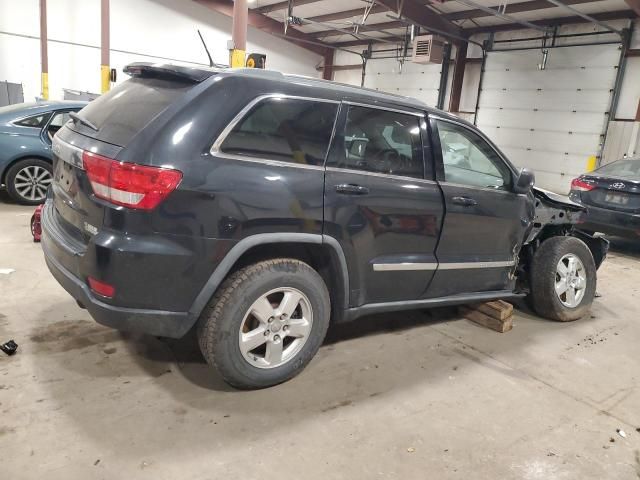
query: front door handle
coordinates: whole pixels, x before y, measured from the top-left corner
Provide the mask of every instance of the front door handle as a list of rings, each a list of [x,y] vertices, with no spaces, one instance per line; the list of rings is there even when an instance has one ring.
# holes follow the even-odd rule
[[[342,184],[334,186],[337,193],[348,195],[365,195],[369,193],[369,189],[366,187],[354,184]]]
[[[461,196],[457,196],[452,198],[452,203],[459,205],[466,206],[475,206],[479,203],[474,199],[469,197]]]

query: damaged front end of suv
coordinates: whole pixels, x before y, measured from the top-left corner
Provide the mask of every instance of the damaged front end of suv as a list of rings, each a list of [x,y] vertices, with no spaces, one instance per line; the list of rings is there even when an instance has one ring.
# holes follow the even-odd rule
[[[548,292],[541,284],[545,282],[554,282],[553,287],[561,304],[566,307],[576,302],[571,295],[563,296],[563,289],[570,291],[572,286],[579,286],[585,275],[584,266],[571,254],[562,250],[567,243],[560,240],[573,237],[576,249],[586,245],[592,257],[597,270],[606,257],[610,244],[604,237],[587,233],[580,229],[580,224],[584,223],[586,208],[572,201],[567,197],[542,189],[534,187],[533,192],[535,198],[533,223],[520,252],[516,273],[517,279],[516,292],[528,295],[537,305],[553,305],[549,298],[536,302],[536,290]],[[553,316],[563,320],[573,320],[584,313],[577,310],[574,315],[565,316],[566,311],[558,309]],[[586,282],[595,289],[595,276],[592,282]]]

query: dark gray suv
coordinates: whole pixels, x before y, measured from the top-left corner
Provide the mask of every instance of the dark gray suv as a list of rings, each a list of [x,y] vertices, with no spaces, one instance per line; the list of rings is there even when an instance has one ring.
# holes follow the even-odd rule
[[[567,199],[532,188],[533,176],[528,170],[518,172],[502,153],[472,125],[410,99],[313,79],[257,70],[217,70],[139,63],[124,69],[132,78],[87,106],[58,132],[54,140],[54,181],[43,212],[43,247],[48,267],[64,288],[103,325],[178,338],[196,325],[202,352],[230,384],[242,388],[266,387],[286,380],[300,372],[321,346],[329,324],[376,312],[422,308],[528,295],[535,309],[545,317],[562,321],[578,319],[589,309],[596,287],[596,270],[606,255],[607,243],[577,230],[583,208]]]

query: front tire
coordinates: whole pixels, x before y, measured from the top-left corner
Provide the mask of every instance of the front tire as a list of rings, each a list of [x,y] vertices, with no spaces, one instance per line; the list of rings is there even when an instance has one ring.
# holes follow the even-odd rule
[[[574,321],[584,316],[589,310],[594,298],[596,289],[596,269],[593,257],[589,249],[583,241],[573,237],[552,237],[542,243],[534,255],[531,265],[531,274],[530,283],[531,291],[529,300],[534,310],[540,315],[546,318],[559,321]]]
[[[53,179],[52,168],[51,164],[44,160],[37,158],[27,158],[17,162],[8,169],[5,181],[8,193],[12,199],[18,203],[25,205],[37,205],[43,203],[46,199],[47,190]]]
[[[317,352],[323,341],[328,328],[331,308],[328,290],[320,275],[307,264],[298,260],[282,258],[264,261],[243,268],[229,276],[220,287],[202,314],[198,324],[198,338],[201,350],[207,362],[218,369],[225,381],[236,388],[249,389],[269,387],[290,379],[299,373]]]

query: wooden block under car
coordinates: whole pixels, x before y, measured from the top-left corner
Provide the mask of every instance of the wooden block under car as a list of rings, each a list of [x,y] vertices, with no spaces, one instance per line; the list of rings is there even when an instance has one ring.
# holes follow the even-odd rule
[[[513,325],[513,316],[511,315],[504,319],[500,319],[487,315],[483,312],[466,307],[461,307],[460,310],[463,316],[469,320],[500,333],[504,333],[512,329]]]
[[[509,303],[502,300],[497,300],[479,304],[475,304],[469,307],[469,308],[473,310],[477,310],[491,317],[495,318],[499,320],[505,320],[513,314],[513,305]]]

